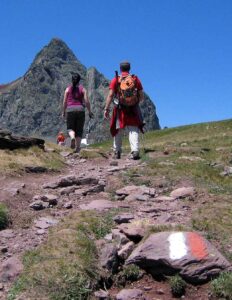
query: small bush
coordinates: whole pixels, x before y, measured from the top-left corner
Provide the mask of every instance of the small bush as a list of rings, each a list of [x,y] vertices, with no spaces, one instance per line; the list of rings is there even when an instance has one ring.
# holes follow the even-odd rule
[[[9,220],[8,211],[5,205],[0,203],[0,230],[7,228],[8,224],[9,224]]]
[[[169,281],[171,289],[171,291],[174,297],[180,297],[185,294],[186,284],[186,283],[177,273],[177,275],[170,277]]]
[[[131,282],[136,281],[141,278],[143,273],[142,272],[138,266],[131,264],[133,265],[125,266],[124,266],[122,271],[120,273],[116,275],[116,280],[115,278],[116,285],[121,286],[125,286],[127,282]]]
[[[141,271],[139,267],[135,265],[131,264],[133,265],[131,265],[124,267],[123,272],[124,277],[125,275],[126,280],[133,281],[138,280],[141,275]]]
[[[218,297],[222,297],[225,299],[231,300],[232,298],[232,272],[224,272],[226,273],[222,273],[218,278],[214,279],[211,283],[211,289],[213,293],[213,295]]]

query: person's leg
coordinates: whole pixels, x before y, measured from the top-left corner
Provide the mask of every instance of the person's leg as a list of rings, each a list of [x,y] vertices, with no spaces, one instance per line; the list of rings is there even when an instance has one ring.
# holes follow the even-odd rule
[[[81,140],[82,140],[84,124],[85,122],[85,112],[81,111],[82,112],[77,112],[76,125],[76,137],[75,135],[76,141],[76,151],[77,153],[80,152]]]
[[[122,140],[122,135],[123,129],[119,129],[118,132],[114,138],[113,145],[115,155],[115,159],[116,158],[120,159],[121,157]]]
[[[67,115],[67,128],[68,134],[71,140],[71,148],[74,149],[75,147],[75,126],[74,113],[72,112],[68,112]]]
[[[80,152],[81,139],[83,138],[76,136],[76,151],[77,153]]]
[[[135,126],[128,126],[129,134],[129,139],[131,150],[132,155],[133,159],[139,159],[139,128]]]

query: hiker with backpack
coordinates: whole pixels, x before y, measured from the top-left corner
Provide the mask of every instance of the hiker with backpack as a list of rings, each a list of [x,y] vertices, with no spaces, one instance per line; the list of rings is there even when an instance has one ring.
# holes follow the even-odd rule
[[[85,121],[85,107],[87,108],[89,113],[89,117],[92,118],[93,114],[91,111],[90,102],[89,102],[86,89],[79,83],[81,78],[79,74],[75,73],[72,77],[72,84],[67,87],[64,94],[63,107],[62,117],[66,116],[67,126],[68,133],[71,139],[71,148],[74,149],[77,154],[80,150],[81,140],[83,134],[83,130]]]
[[[116,99],[115,104],[112,115],[111,119],[110,128],[111,133],[114,138],[114,156],[117,160],[121,158],[122,144],[122,137],[123,129],[127,128],[129,131],[129,139],[131,151],[132,158],[135,160],[140,158],[139,153],[139,131],[143,132],[143,128],[144,124],[142,118],[141,112],[138,104],[144,100],[143,88],[140,79],[136,76],[130,74],[130,63],[126,61],[120,63],[120,71],[121,73],[119,77],[117,71],[115,76],[112,80],[109,87],[110,90],[107,97],[104,112],[104,118],[109,120],[110,105],[115,97]]]

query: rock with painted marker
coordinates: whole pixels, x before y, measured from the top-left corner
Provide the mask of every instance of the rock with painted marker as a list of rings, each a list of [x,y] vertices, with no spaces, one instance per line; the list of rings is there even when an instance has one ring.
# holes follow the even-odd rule
[[[184,279],[193,283],[199,283],[207,281],[221,272],[221,271],[229,269],[231,266],[229,262],[224,258],[214,246],[197,233],[193,232],[161,232],[152,234],[134,250],[126,261],[126,264],[135,264],[144,269],[153,275],[170,275],[179,272]]]

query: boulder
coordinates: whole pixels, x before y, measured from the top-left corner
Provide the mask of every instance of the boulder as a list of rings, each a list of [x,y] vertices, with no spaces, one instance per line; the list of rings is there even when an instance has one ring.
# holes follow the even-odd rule
[[[230,268],[230,264],[219,252],[215,247],[196,232],[161,232],[152,234],[135,249],[126,261],[126,264],[135,264],[144,269],[153,275],[171,275],[179,272],[180,275],[186,280],[193,283],[199,283],[207,281],[221,273],[221,271],[226,270]]]

